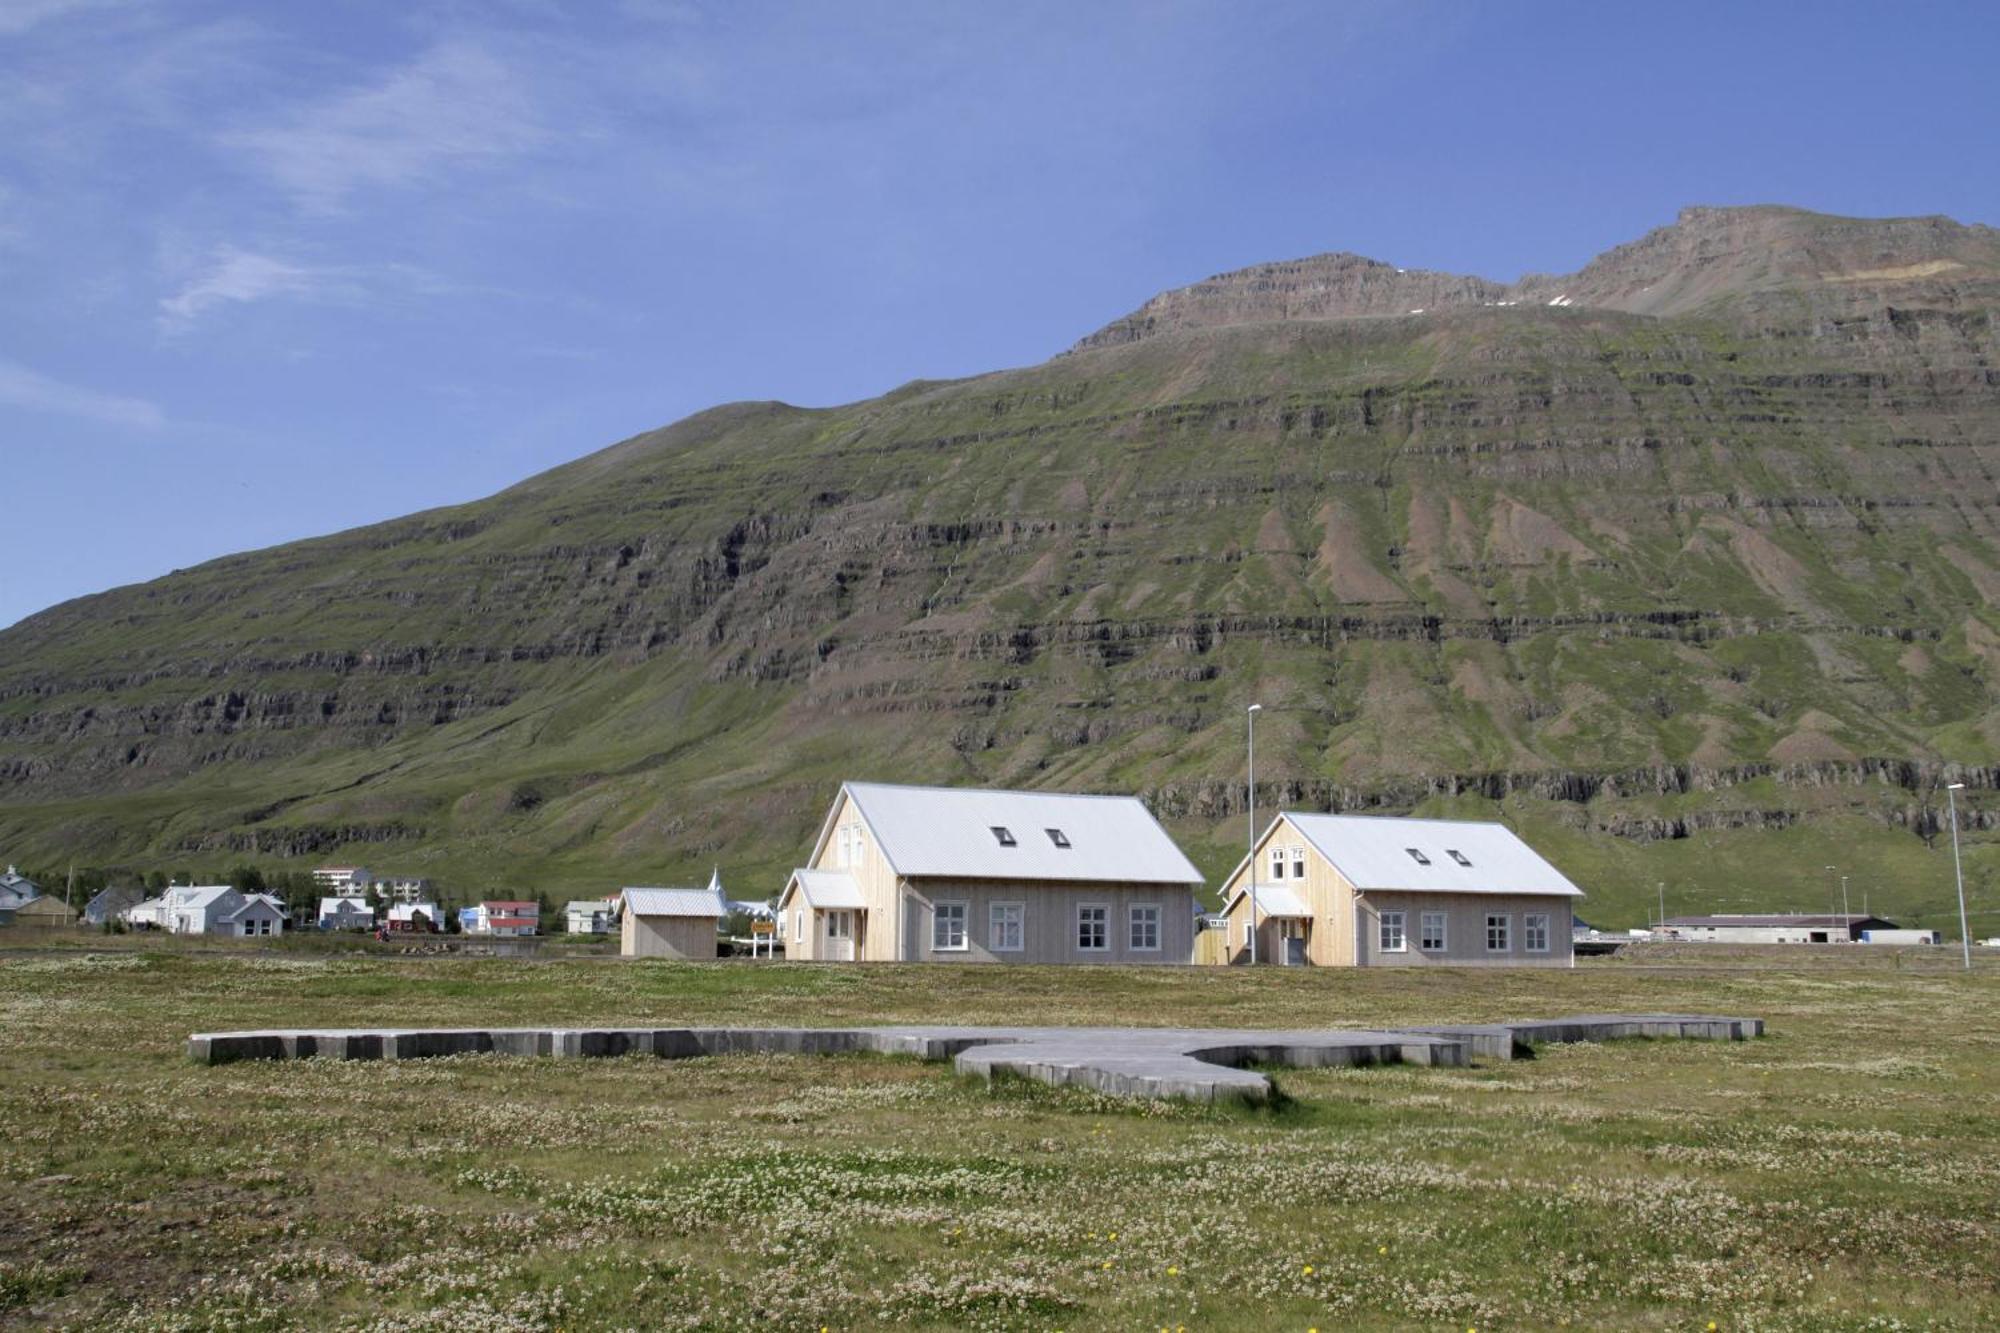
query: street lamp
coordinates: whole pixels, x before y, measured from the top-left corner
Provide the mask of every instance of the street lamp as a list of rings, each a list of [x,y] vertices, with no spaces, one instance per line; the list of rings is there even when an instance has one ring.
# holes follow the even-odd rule
[[[1832,919],[1834,908],[1834,886],[1831,878],[1837,873],[1837,866],[1827,864],[1824,868],[1829,874],[1829,927],[1826,933],[1828,942],[1832,942]]]
[[[1656,929],[1663,931],[1665,922],[1664,899],[1664,881],[1658,881],[1656,885],[1659,903],[1658,918]]]
[[[1850,911],[1848,889],[1849,876],[1844,874],[1840,876],[1841,890],[1841,906],[1843,916],[1850,916]]]
[[[1963,884],[1954,793],[1964,787],[1963,782],[1948,784],[1947,791],[1952,829],[1952,840],[1961,930],[1962,951],[1965,970],[1970,970],[1971,964],[1969,932]]]
[[[1257,889],[1256,826],[1256,812],[1254,766],[1254,727],[1256,714],[1261,711],[1261,704],[1252,703],[1246,710],[1248,733],[1248,857],[1250,881],[1250,964],[1255,965],[1258,961],[1258,927],[1259,905]]]

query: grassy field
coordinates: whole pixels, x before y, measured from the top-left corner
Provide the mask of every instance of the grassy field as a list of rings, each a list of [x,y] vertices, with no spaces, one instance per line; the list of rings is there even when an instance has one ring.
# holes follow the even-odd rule
[[[1542,973],[869,967],[385,958],[124,949],[0,953],[0,1323],[149,1328],[1009,1327],[1036,1328],[1970,1328],[2000,1325],[2000,967],[1965,975],[1910,954],[1669,954]],[[1287,1103],[1268,1111],[1129,1103],[1015,1083],[987,1089],[938,1066],[875,1057],[566,1062],[479,1057],[404,1064],[188,1065],[180,1043],[191,1030],[284,1024],[917,1021],[1290,1025],[1498,1019],[1606,1009],[1707,1011],[1765,1016],[1771,1035],[1747,1044],[1641,1042],[1543,1049],[1535,1060],[1464,1070],[1283,1071]]]

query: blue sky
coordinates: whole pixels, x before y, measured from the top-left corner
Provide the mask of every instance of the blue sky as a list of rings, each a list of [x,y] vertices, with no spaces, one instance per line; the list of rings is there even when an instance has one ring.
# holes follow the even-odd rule
[[[1248,263],[1335,249],[1496,278],[1568,269],[1697,203],[1782,202],[1852,214],[1935,213],[1999,224],[2000,5],[1248,3],[557,3],[553,0],[320,4],[0,0],[0,626],[58,601],[241,550],[474,498],[604,445],[728,399],[849,402],[906,382],[1039,361],[1163,288]]]

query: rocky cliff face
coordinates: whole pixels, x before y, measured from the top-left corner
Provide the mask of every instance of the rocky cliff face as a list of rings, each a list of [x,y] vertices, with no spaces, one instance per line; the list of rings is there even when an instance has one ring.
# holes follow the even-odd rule
[[[639,437],[478,503],[227,560],[55,608],[0,634],[0,842],[17,860],[352,856],[499,882],[700,872],[719,859],[755,892],[793,863],[840,777],[1145,791],[1210,868],[1224,868],[1239,831],[1243,703],[1260,700],[1260,803],[1506,815],[1610,899],[1676,874],[1752,902],[1748,881],[1841,857],[1914,882],[1930,875],[1943,781],[1967,779],[1974,820],[1989,822],[2000,713],[2000,394],[1986,230],[1930,221],[1867,223],[1757,210],[1693,215],[1534,293],[1336,256],[1251,270],[1167,295],[1048,364],[821,411],[739,404]]]

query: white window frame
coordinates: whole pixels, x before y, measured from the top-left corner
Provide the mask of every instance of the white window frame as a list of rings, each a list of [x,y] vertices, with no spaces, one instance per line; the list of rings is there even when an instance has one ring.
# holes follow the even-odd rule
[[[1306,849],[1302,846],[1293,846],[1291,850],[1291,860],[1292,864],[1291,877],[1295,880],[1306,878]]]
[[[1288,859],[1286,849],[1275,846],[1269,849],[1269,877],[1273,882],[1286,879]]]
[[[1159,953],[1163,947],[1163,914],[1160,904],[1153,902],[1129,904],[1127,916],[1127,945],[1130,952]],[[1141,944],[1139,930],[1141,921],[1149,919],[1152,944]]]
[[[805,941],[805,929],[806,912],[804,908],[795,908],[793,916],[793,943],[801,943]]]
[[[1378,949],[1384,953],[1408,953],[1407,909],[1387,909],[1378,913]]]
[[[1487,953],[1512,953],[1513,949],[1512,915],[1508,913],[1486,913],[1485,918],[1486,949]],[[1501,942],[1497,947],[1493,941],[1497,922]]]
[[[828,940],[851,940],[854,935],[854,926],[851,909],[833,909],[826,912],[826,932]]]
[[[1025,903],[1020,901],[996,901],[989,904],[989,950],[996,953],[1013,953],[1025,951]],[[1002,917],[1003,912],[1013,912],[1014,943],[1010,944],[1004,943],[1003,927],[1007,924]]]
[[[1111,948],[1109,930],[1110,904],[1101,902],[1078,903],[1075,914],[1073,941],[1078,952],[1097,953],[1109,953]],[[1096,922],[1100,943],[1093,945],[1084,943],[1084,924],[1086,913],[1097,913]]]
[[[1448,913],[1441,911],[1423,911],[1420,915],[1419,950],[1423,952],[1446,952],[1448,948]],[[1434,924],[1435,934],[1431,933]]]
[[[1243,935],[1242,946],[1247,949],[1251,946],[1255,930],[1254,916],[1246,916],[1243,927]]]
[[[1526,953],[1545,954],[1551,952],[1552,914],[1544,912],[1523,914],[1522,923],[1523,948]],[[1540,945],[1536,944],[1537,923],[1539,923]]]
[[[932,952],[964,952],[970,949],[969,902],[965,900],[938,900],[933,903],[932,916]],[[955,917],[957,924],[957,943],[949,942],[950,937],[945,934],[946,922]]]

